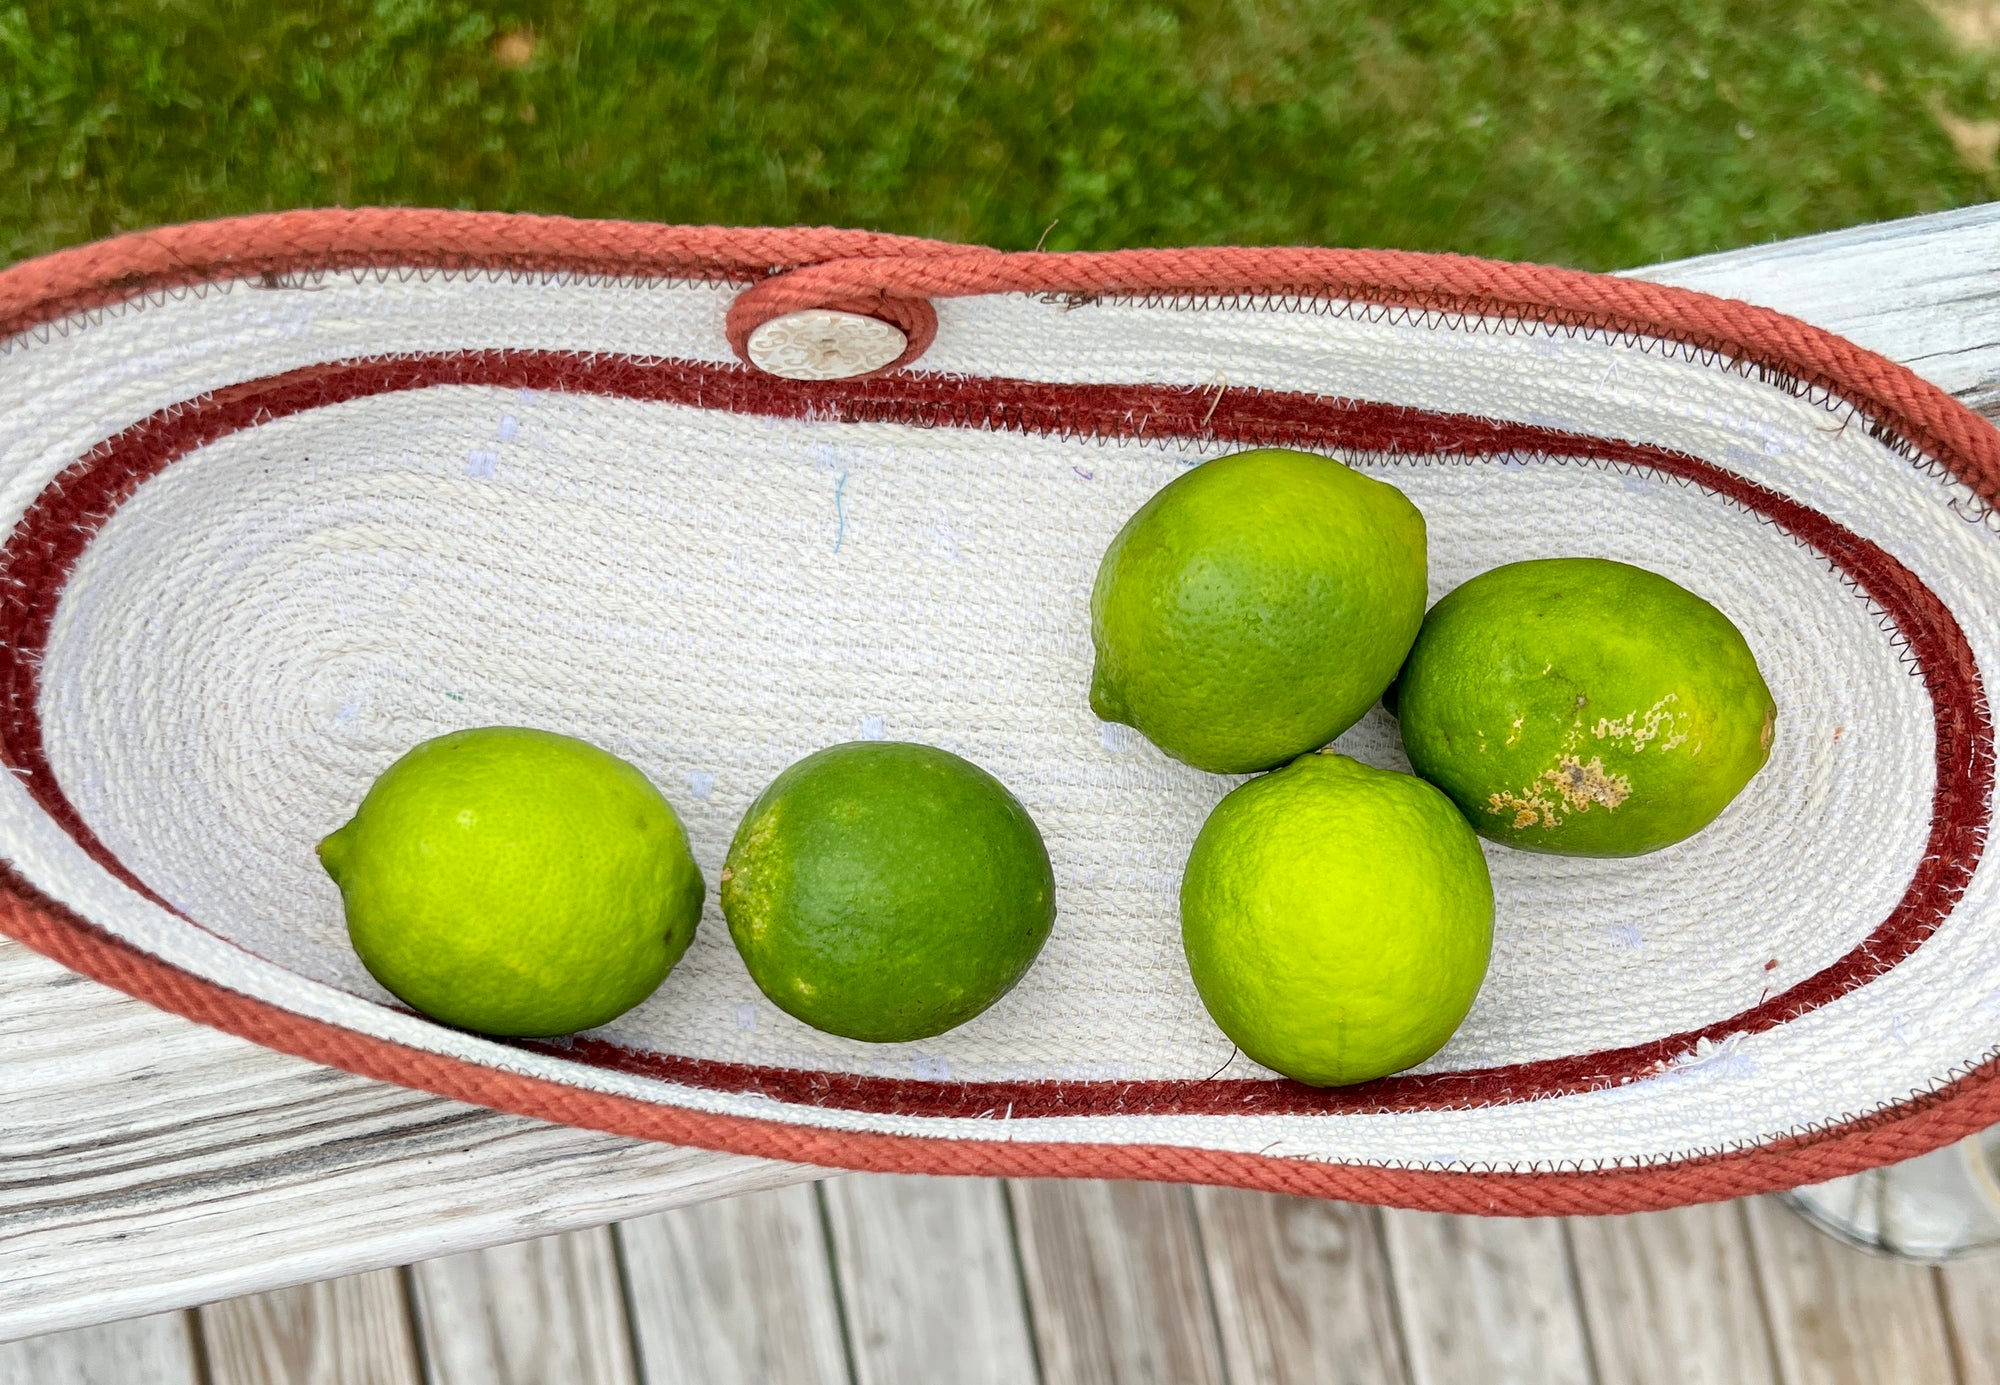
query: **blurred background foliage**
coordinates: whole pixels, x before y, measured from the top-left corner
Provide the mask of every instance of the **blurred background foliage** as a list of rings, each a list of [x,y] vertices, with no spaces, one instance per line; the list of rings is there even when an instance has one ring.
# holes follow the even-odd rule
[[[688,222],[843,224],[1027,248],[1043,236],[1056,249],[1228,242],[1398,246],[1611,268],[1985,200],[2000,191],[2000,4],[1907,0],[1280,0],[1150,4],[1135,0],[800,0],[611,0],[494,6],[466,0],[48,0],[0,9],[0,257],[9,260],[135,227],[253,210],[323,204],[429,204]]]

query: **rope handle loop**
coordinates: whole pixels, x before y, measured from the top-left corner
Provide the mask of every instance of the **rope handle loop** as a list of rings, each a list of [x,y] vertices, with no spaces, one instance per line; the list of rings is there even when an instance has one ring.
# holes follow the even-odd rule
[[[740,293],[728,308],[725,333],[733,351],[744,363],[754,365],[750,349],[751,336],[765,324],[801,311],[826,310],[872,318],[890,324],[903,334],[906,344],[900,356],[866,375],[875,375],[902,367],[918,359],[936,339],[937,318],[931,297],[953,295],[926,288],[924,280],[913,280],[907,272],[911,267],[941,261],[957,262],[1004,258],[1000,251],[935,243],[899,244],[892,253],[825,260],[771,275]]]

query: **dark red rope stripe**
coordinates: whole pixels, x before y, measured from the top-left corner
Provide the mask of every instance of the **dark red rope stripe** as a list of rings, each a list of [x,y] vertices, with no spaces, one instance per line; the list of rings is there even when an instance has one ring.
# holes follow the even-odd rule
[[[1758,514],[1822,554],[1885,612],[1923,677],[1936,714],[1937,782],[1926,854],[1895,910],[1859,945],[1829,967],[1758,1006],[1705,1027],[1614,1050],[1466,1072],[1398,1077],[1331,1093],[1279,1080],[971,1083],[912,1081],[721,1063],[578,1039],[560,1050],[575,1060],[722,1091],[753,1092],[804,1104],[928,1116],[1123,1114],[1298,1114],[1455,1108],[1528,1100],[1633,1080],[1691,1052],[1700,1040],[1763,1031],[1865,984],[1913,953],[1950,912],[1976,868],[1987,825],[1994,770],[1990,727],[1974,657],[1949,609],[1892,555],[1819,513],[1693,456],[1652,447],[1522,425],[1379,404],[1237,388],[1222,394],[1152,386],[1088,386],[898,374],[851,382],[795,383],[735,367],[558,353],[496,351],[368,360],[313,367],[233,387],[145,419],[80,460],[35,502],[0,553],[0,756],[21,773],[38,802],[102,863],[141,890],[146,889],[91,833],[52,775],[40,737],[37,670],[66,577],[102,521],[142,484],[181,456],[232,432],[323,405],[398,390],[457,384],[570,391],[772,416],[1120,438],[1169,436],[1451,459],[1533,454],[1645,468],[1705,487]]]

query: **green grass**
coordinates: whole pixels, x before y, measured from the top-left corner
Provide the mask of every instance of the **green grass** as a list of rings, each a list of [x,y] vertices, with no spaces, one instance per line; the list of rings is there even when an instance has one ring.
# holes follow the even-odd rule
[[[846,0],[535,4],[496,8],[455,1],[47,0],[0,10],[0,260],[150,224],[295,205],[394,203],[529,210],[684,222],[841,224],[1023,247],[1079,248],[1227,242],[1405,246],[1609,268],[1979,201],[1998,190],[1977,149],[1983,122],[2000,110],[2000,58],[1958,48],[1918,0],[1714,0],[1155,3],[1078,0]]]

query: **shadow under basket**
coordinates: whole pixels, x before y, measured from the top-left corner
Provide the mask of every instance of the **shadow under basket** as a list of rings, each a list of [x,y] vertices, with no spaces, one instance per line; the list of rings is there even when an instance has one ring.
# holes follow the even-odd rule
[[[1185,1179],[1438,1209],[1519,1214],[1636,1211],[1814,1182],[1921,1153],[2000,1119],[2000,881],[1984,854],[1995,776],[1984,674],[2000,660],[2000,434],[1903,368],[1782,315],[1677,289],[1546,268],[1387,252],[1219,250],[1017,255],[853,232],[671,228],[449,212],[309,212],[171,228],[18,264],[0,278],[0,928],[81,972],[200,1022],[356,1072],[524,1114],[665,1141],[850,1168],[957,1174]],[[1297,1086],[1239,1056],[1203,1012],[1179,950],[1177,881],[1194,833],[1235,780],[1196,772],[1088,711],[1088,590],[1105,544],[1147,496],[1203,459],[1261,443],[1324,451],[1406,490],[1429,522],[1432,598],[1504,561],[1587,554],[1648,566],[1716,603],[1748,637],[1780,707],[1771,762],[1716,824],[1687,843],[1635,861],[1570,860],[1489,849],[1499,905],[1492,972],[1463,1030],[1421,1069],[1344,1091]],[[444,1028],[398,1006],[361,968],[313,850],[392,760],[426,736],[503,723],[585,737],[642,767],[681,814],[712,893],[693,947],[654,998],[604,1028],[558,1042],[502,1042]],[[811,1032],[762,998],[731,947],[712,889],[742,810],[787,763],[830,743],[874,736],[939,744],[995,772],[1041,825],[1059,882],[1056,932],[1021,986],[976,1021],[923,1044],[870,1046]],[[1394,724],[1378,710],[1338,743],[1365,761],[1404,768]]]

